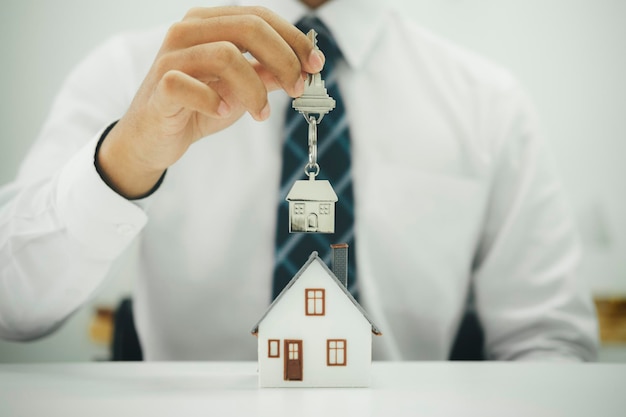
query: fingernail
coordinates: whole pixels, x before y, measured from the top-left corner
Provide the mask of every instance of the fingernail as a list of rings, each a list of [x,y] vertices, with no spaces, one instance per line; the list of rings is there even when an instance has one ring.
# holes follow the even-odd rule
[[[315,49],[311,51],[309,58],[309,63],[312,67],[318,71],[321,71],[324,65],[325,61],[325,57],[321,51]]]
[[[259,115],[260,116],[260,120],[265,120],[269,117],[270,113],[270,106],[268,102],[263,109],[261,111]]]
[[[224,117],[229,115],[230,111],[230,107],[226,102],[222,100],[219,105],[217,109],[217,111],[218,115]]]

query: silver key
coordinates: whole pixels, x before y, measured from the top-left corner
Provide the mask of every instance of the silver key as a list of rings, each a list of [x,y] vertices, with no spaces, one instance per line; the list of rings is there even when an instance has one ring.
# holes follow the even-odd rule
[[[302,96],[293,100],[292,107],[304,115],[306,120],[310,122],[310,114],[316,114],[320,116],[315,119],[319,124],[323,116],[335,108],[336,103],[334,99],[328,95],[324,81],[321,77],[320,73],[315,74],[308,74],[305,83],[304,91]],[[319,50],[317,43],[317,33],[312,28],[307,35],[314,44],[315,48]]]

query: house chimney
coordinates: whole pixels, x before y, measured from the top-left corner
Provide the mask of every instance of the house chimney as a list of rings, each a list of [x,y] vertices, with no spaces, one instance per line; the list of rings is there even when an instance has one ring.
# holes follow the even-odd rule
[[[348,270],[348,244],[344,243],[337,244],[331,244],[332,254],[332,270],[334,274],[343,285],[347,288]]]

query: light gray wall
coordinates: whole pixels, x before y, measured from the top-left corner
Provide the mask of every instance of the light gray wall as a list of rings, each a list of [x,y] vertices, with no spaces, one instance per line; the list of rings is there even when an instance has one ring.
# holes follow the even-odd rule
[[[391,0],[405,6],[409,13],[425,26],[510,68],[520,79],[537,105],[546,137],[553,152],[582,231],[587,251],[584,258],[583,274],[597,294],[626,294],[626,167],[621,161],[626,154],[626,83],[624,75],[626,71],[626,3],[622,0]],[[178,20],[189,7],[203,2],[188,1],[109,0],[105,2],[84,0],[11,0],[4,2],[0,19],[0,93],[0,185],[9,182],[34,138],[65,75],[91,48],[113,33]],[[90,360],[106,355],[106,349],[91,344],[87,337],[87,328],[94,303],[112,304],[123,294],[129,291],[132,284],[132,266],[130,271],[113,279],[89,306],[72,318],[62,330],[41,341],[28,344],[0,343],[0,362],[27,361]]]

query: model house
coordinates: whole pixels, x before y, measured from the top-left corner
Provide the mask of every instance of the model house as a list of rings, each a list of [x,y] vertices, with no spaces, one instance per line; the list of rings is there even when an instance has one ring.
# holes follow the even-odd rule
[[[370,377],[372,336],[382,334],[347,289],[347,244],[333,245],[333,273],[319,257],[317,252],[313,252],[307,261],[273,302],[251,332],[258,337],[259,383],[261,387],[360,387],[369,385]]]
[[[289,232],[297,232],[334,233],[335,205],[338,199],[328,180],[315,180],[312,175],[309,180],[302,180],[296,181],[285,199],[289,202]]]

